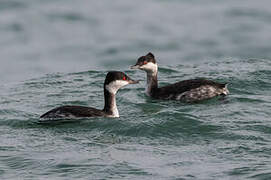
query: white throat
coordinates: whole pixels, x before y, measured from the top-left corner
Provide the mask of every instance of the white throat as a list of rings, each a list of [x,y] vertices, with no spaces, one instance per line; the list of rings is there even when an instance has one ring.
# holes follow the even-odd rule
[[[113,112],[112,117],[119,117],[119,113],[116,103],[116,98],[113,98],[112,106],[113,104],[112,109],[112,114]]]
[[[128,81],[120,80],[116,80],[112,82],[107,85],[106,84],[106,89],[111,93],[115,95],[120,88],[130,83],[126,82]]]
[[[146,83],[145,92],[147,96],[151,96],[152,87],[153,88],[158,87],[157,76],[157,72],[149,73],[147,71],[147,79]]]
[[[157,88],[157,77],[158,69],[158,65],[151,62],[147,63],[147,64],[142,66],[142,70],[144,70],[147,74],[147,80],[146,85],[145,92],[147,96],[151,96],[151,92],[152,88],[154,88],[155,84]]]
[[[106,90],[110,93],[111,93],[113,97],[112,99],[111,106],[110,110],[112,111],[112,115],[109,116],[111,117],[119,117],[119,113],[116,102],[116,98],[115,96],[118,90],[122,87],[130,83],[126,82],[128,81],[120,80],[116,80],[112,82],[105,86]]]

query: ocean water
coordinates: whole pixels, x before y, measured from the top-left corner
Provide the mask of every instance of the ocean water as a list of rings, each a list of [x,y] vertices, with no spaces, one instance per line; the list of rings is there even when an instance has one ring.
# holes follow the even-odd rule
[[[271,48],[271,3],[266,0],[259,1],[249,0],[245,1],[237,0],[220,1],[210,0],[203,1],[189,0],[160,0],[134,1],[118,0],[114,1],[104,0],[97,1],[47,0],[0,0],[0,179],[161,179],[226,179],[253,179],[266,180],[271,178]],[[198,77],[203,77],[221,82],[228,82],[230,93],[225,99],[217,98],[199,103],[187,104],[174,101],[166,101],[152,100],[144,94],[146,75],[142,72],[128,69],[136,62],[137,58],[149,52],[153,52],[159,65],[159,82],[161,86],[178,81]],[[124,87],[117,93],[117,103],[121,118],[86,118],[46,123],[38,123],[39,116],[52,108],[63,105],[79,105],[103,108],[103,81],[108,70],[122,70],[134,79],[142,80],[139,84]]]

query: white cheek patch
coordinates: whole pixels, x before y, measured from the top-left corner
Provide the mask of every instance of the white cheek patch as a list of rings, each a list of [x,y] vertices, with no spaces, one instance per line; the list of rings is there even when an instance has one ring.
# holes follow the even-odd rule
[[[116,94],[119,88],[120,88],[130,83],[126,82],[128,81],[121,80],[118,80],[114,81],[110,83],[107,85],[106,84],[106,89],[111,93]]]
[[[149,62],[146,64],[141,66],[140,69],[153,72],[157,72],[158,68],[157,64],[152,63],[154,62]]]

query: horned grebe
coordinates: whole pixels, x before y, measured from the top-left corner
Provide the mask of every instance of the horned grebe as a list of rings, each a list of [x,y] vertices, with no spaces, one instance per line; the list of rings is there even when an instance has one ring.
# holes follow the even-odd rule
[[[139,69],[145,71],[147,74],[147,81],[146,94],[151,97],[156,99],[171,100],[179,100],[185,102],[194,102],[212,98],[220,95],[225,96],[229,94],[229,92],[227,88],[227,84],[223,84],[215,82],[210,80],[200,79],[194,79],[181,81],[174,84],[169,85],[162,87],[158,87],[158,79],[157,81],[158,67],[154,56],[152,53],[148,53],[148,54],[139,58],[134,66],[131,66],[131,69]]]
[[[124,86],[128,84],[135,84],[139,82],[134,80],[133,80],[124,73],[123,72],[115,71],[110,71],[112,72],[108,72],[104,82],[104,109],[101,110],[90,107],[78,106],[63,106],[55,108],[51,110],[40,116],[40,118],[65,118],[86,117],[96,117],[100,116],[105,117],[119,117],[119,114],[116,103],[116,94],[119,89]]]

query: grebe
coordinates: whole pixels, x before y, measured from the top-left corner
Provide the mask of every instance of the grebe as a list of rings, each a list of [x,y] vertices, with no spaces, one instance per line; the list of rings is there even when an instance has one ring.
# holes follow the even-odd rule
[[[116,94],[119,89],[124,86],[130,84],[135,84],[139,82],[134,80],[133,80],[128,76],[125,73],[117,71],[110,71],[112,72],[108,72],[104,82],[104,108],[101,110],[90,107],[78,106],[63,106],[55,108],[51,110],[40,116],[40,118],[65,118],[86,117],[119,117],[119,114],[116,103]]]
[[[227,88],[227,84],[223,84],[215,82],[210,80],[200,79],[194,79],[181,81],[179,82],[162,87],[158,87],[158,81],[157,77],[158,71],[158,66],[155,59],[154,55],[152,53],[148,53],[148,54],[139,58],[134,66],[131,66],[131,69],[139,69],[145,71],[147,74],[147,81],[146,94],[151,97],[156,99],[169,100],[177,100],[185,102],[195,102],[203,100],[209,99],[216,96],[225,96],[229,94],[229,92]]]

